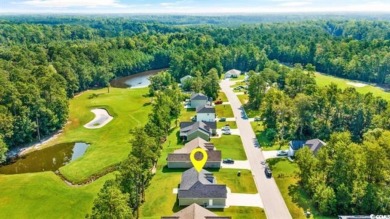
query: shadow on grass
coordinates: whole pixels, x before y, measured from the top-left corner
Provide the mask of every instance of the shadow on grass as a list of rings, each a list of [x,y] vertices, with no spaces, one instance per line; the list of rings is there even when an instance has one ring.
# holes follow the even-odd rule
[[[149,103],[144,103],[143,106],[147,106],[151,105],[151,102],[147,102]]]
[[[179,206],[179,201],[177,197],[176,200],[173,206],[172,210],[173,212],[177,212],[185,208],[187,206]],[[178,189],[179,185],[179,183],[177,187]]]
[[[179,172],[183,172],[189,168],[169,168],[167,167],[169,166],[165,165],[162,170],[163,173],[172,173]]]
[[[194,108],[187,108],[186,111],[189,112],[195,112],[197,110]]]
[[[282,159],[277,158],[273,159],[268,159],[267,162],[269,166],[271,169],[272,171],[272,168],[280,162],[285,161]]]

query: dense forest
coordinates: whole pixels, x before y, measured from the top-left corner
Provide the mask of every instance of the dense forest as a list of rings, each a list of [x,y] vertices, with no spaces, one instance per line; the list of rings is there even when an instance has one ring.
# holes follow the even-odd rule
[[[36,140],[61,128],[67,119],[68,109],[67,101],[77,93],[93,87],[108,86],[111,79],[136,73],[141,71],[168,67],[175,81],[188,74],[199,77],[208,77],[210,70],[220,76],[224,71],[234,68],[244,71],[263,71],[269,64],[269,60],[275,60],[286,63],[312,64],[317,70],[338,76],[386,85],[390,85],[390,22],[377,19],[366,20],[362,19],[299,19],[292,21],[273,19],[279,23],[253,18],[228,18],[202,17],[196,22],[196,17],[185,18],[165,17],[160,23],[158,17],[145,18],[103,17],[0,17],[0,145],[2,154],[8,148]],[[360,138],[368,125],[356,131],[355,138]],[[316,133],[306,127],[301,129],[300,133]],[[238,25],[246,20],[250,25]],[[380,115],[382,107],[375,113]],[[368,102],[370,97],[364,97]]]

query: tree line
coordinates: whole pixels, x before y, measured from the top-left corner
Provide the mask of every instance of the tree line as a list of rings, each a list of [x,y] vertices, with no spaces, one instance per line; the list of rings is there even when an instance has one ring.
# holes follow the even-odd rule
[[[150,86],[151,89],[156,88],[151,96],[153,99],[153,110],[149,115],[149,119],[147,123],[144,127],[138,127],[130,131],[132,138],[130,142],[132,149],[127,158],[119,166],[118,170],[119,172],[114,180],[108,180],[100,191],[97,198],[95,200],[91,215],[86,215],[90,218],[139,218],[139,208],[145,200],[145,192],[151,181],[153,176],[153,170],[156,166],[161,153],[162,145],[165,142],[171,127],[171,122],[177,120],[180,114],[180,108],[176,106],[181,104],[182,98],[182,94],[176,83],[173,83],[173,79],[168,79],[170,82],[162,86],[155,85],[154,80]],[[170,77],[166,72],[154,77],[165,77],[163,75]]]

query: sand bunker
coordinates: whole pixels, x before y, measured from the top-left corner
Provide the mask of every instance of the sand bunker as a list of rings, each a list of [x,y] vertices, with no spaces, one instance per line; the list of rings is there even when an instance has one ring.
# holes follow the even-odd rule
[[[348,85],[351,85],[359,88],[367,86],[367,84],[359,83],[351,82],[347,82]]]
[[[113,119],[113,117],[109,115],[107,111],[104,109],[94,109],[90,111],[95,114],[95,118],[91,121],[83,126],[86,128],[91,129],[95,129],[100,128],[104,126],[108,123]]]

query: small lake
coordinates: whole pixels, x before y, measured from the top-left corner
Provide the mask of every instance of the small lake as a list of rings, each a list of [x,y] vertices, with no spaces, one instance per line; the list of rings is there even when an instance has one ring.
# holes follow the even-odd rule
[[[61,167],[78,158],[82,156],[85,152],[89,145],[85,143],[78,142],[76,143],[66,143],[60,144],[32,152],[20,157],[16,158],[6,165],[0,167],[0,174],[12,174],[27,173],[49,171],[56,171]]]
[[[142,72],[128,76],[117,78],[111,81],[110,84],[112,87],[125,88],[139,88],[146,87],[150,85],[150,81],[147,79],[151,76],[163,71],[167,70],[167,68],[165,69],[159,69]]]

